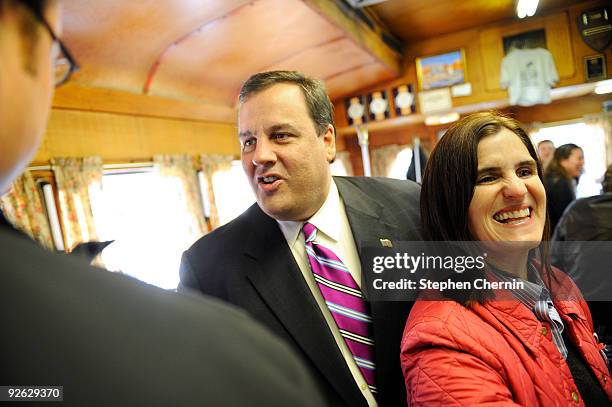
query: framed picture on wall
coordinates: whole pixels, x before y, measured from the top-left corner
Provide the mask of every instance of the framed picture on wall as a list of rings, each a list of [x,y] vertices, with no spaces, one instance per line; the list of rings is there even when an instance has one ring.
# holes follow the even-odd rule
[[[539,29],[504,37],[503,38],[504,55],[508,55],[509,52],[514,49],[529,49],[542,48],[547,49],[545,29]]]
[[[466,82],[466,66],[464,49],[460,49],[442,54],[419,58],[416,59],[417,76],[419,84],[420,90],[430,90],[444,87],[448,87]]]
[[[584,61],[585,77],[587,81],[596,81],[603,80],[607,79],[606,64],[605,54],[598,54],[584,57]]]
[[[377,120],[375,121],[383,120],[389,118],[389,104],[387,95],[387,91],[383,90],[381,91],[376,91],[369,94],[368,93],[367,100],[370,115],[369,116],[370,120]]]
[[[345,99],[345,105],[347,116],[347,120],[350,125],[362,125],[367,121],[365,96],[357,96],[349,98]]]
[[[397,116],[408,115],[416,112],[415,93],[412,84],[405,84],[393,88],[393,98],[394,102],[395,110]]]

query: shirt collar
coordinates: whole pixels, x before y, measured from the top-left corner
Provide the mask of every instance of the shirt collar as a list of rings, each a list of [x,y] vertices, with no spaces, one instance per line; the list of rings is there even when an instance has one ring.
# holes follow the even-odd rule
[[[327,237],[336,242],[340,239],[341,226],[339,212],[340,214],[340,196],[336,185],[332,178],[326,200],[319,209],[308,221],[317,228],[318,232],[325,234]],[[291,248],[297,240],[305,221],[283,221],[277,220],[280,228]]]
[[[530,263],[528,265],[528,281],[511,275],[492,266],[489,269],[494,277],[502,281],[512,282],[513,280],[523,282],[523,288],[519,289],[509,290],[517,299],[531,310],[539,300],[550,300],[550,295],[543,282],[534,264]]]

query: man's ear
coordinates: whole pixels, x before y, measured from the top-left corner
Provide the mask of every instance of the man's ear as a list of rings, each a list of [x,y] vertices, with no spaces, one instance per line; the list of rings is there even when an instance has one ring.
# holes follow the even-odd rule
[[[325,132],[322,137],[326,148],[326,157],[328,162],[331,163],[335,160],[336,154],[336,143],[335,145],[336,136],[334,127],[329,123]]]

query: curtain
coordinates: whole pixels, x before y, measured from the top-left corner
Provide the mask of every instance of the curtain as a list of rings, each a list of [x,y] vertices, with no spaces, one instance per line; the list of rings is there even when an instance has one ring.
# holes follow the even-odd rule
[[[6,218],[17,228],[21,230],[50,250],[55,250],[50,227],[40,191],[30,171],[26,171],[13,182],[11,191],[0,198],[0,206]]]
[[[584,121],[587,125],[594,126],[603,130],[605,138],[606,152],[606,166],[612,165],[612,112],[599,113],[601,114],[588,115],[584,116]]]
[[[337,161],[343,165],[346,171],[347,176],[351,176],[354,174],[353,171],[352,163],[350,157],[350,153],[347,151],[340,151],[336,153],[336,161]]]
[[[401,147],[397,145],[394,144],[372,150],[371,154],[372,176],[377,177],[388,177],[389,171],[396,158],[398,153],[401,151]]]
[[[233,160],[233,157],[228,155],[201,155],[200,159],[201,165],[201,169],[204,175],[208,189],[207,194],[209,202],[210,212],[209,217],[211,225],[213,229],[219,226],[219,217],[215,199],[215,196],[213,186],[213,177],[216,172],[225,171],[229,171],[231,168],[231,164]]]
[[[98,240],[93,217],[89,193],[91,188],[100,188],[103,171],[102,161],[100,157],[88,157],[84,158],[52,158],[51,163],[55,177],[58,190],[61,218],[64,226],[65,238],[65,247],[72,249],[77,243]]]
[[[153,162],[159,167],[161,176],[177,177],[181,181],[185,194],[185,198],[187,209],[191,216],[192,220],[190,233],[194,236],[199,237],[208,232],[208,229],[204,215],[202,201],[195,168],[191,157],[187,155],[156,155]]]

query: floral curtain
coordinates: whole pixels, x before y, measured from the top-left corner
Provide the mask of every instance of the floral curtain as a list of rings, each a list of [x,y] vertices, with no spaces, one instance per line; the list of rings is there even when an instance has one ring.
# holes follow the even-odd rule
[[[584,117],[584,122],[588,125],[597,127],[603,130],[605,138],[606,152],[606,166],[612,165],[612,112],[606,112],[602,113],[593,115],[588,115]]]
[[[347,151],[340,151],[336,153],[336,161],[340,162],[344,167],[346,171],[347,176],[351,176],[355,173],[353,173],[353,168],[352,163],[350,157],[350,153]]]
[[[159,167],[161,176],[167,176],[176,177],[181,180],[184,189],[187,208],[192,217],[191,228],[191,234],[198,237],[208,232],[208,229],[204,215],[202,201],[195,168],[191,157],[187,155],[156,155],[153,162]]]
[[[31,173],[26,171],[14,181],[11,191],[0,198],[0,208],[7,219],[16,227],[36,240],[49,250],[54,250],[55,248],[45,208],[42,200],[40,191]]]
[[[396,158],[398,154],[402,148],[397,145],[393,144],[387,146],[372,150],[371,153],[372,176],[377,177],[388,177],[389,171]]]
[[[233,160],[233,157],[228,155],[201,155],[200,159],[201,165],[201,169],[205,177],[208,189],[208,197],[210,209],[210,213],[209,217],[211,225],[213,229],[220,225],[213,187],[213,177],[216,172],[223,171],[229,171],[231,168],[231,164]]]
[[[55,158],[51,160],[58,190],[61,217],[64,227],[66,248],[73,248],[77,243],[98,240],[93,217],[90,198],[90,188],[100,188],[103,171],[102,161],[100,157],[88,157],[84,158]]]

